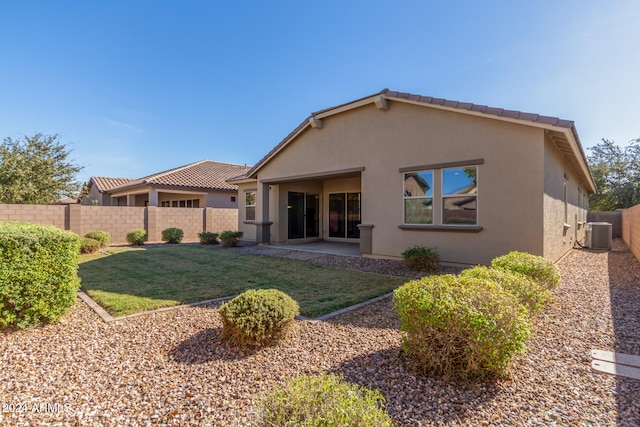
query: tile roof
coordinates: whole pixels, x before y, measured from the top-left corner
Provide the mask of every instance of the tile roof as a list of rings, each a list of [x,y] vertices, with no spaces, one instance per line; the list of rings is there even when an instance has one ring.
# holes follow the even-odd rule
[[[129,183],[135,180],[134,179],[126,178],[118,178],[106,177],[94,176],[90,178],[96,186],[99,192],[103,192],[108,191],[112,189]]]
[[[228,179],[246,173],[249,168],[248,166],[205,160],[200,161],[154,174],[135,180],[130,180],[119,186],[111,188],[112,191],[118,191],[128,189],[134,187],[152,185],[202,189],[203,190],[228,190],[232,191],[237,190],[237,185],[225,182]]]
[[[574,125],[574,121],[565,120],[555,117],[523,112],[515,110],[507,110],[500,108],[496,108],[485,105],[461,102],[395,91],[385,89],[379,93],[384,95],[388,98],[399,98],[426,104],[429,104],[458,109],[478,112],[490,115],[514,119],[524,120],[541,123],[547,125],[567,128],[571,129]]]

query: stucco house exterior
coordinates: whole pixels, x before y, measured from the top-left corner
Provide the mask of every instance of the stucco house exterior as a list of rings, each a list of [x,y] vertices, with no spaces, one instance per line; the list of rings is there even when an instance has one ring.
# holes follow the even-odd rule
[[[246,166],[206,160],[197,162],[137,179],[104,177],[91,177],[88,185],[90,194],[82,199],[82,204],[87,205],[116,206],[147,206],[197,208],[211,207],[218,208],[238,208],[238,188],[236,184],[225,182],[230,178],[246,172],[250,168]]]
[[[386,90],[373,95],[313,113],[247,172],[228,181],[239,186],[239,228],[249,238],[261,243],[298,243],[317,240],[359,242],[361,254],[373,257],[399,257],[404,250],[415,245],[437,248],[443,261],[470,264],[487,264],[493,257],[515,250],[526,251],[555,261],[573,247],[575,240],[584,238],[588,196],[597,191],[573,122],[557,118]]]

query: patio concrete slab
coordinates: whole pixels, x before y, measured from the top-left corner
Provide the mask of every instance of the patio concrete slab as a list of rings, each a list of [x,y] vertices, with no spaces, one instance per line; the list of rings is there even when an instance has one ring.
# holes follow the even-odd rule
[[[352,256],[361,257],[360,248],[358,243],[329,242],[330,241],[317,241],[317,242],[275,245],[270,247],[281,249],[285,249],[298,251],[318,253],[333,255]]]

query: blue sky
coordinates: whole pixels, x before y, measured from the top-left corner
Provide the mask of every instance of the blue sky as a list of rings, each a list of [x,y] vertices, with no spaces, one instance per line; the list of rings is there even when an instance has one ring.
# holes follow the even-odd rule
[[[599,0],[477,1],[329,1],[319,2],[267,1],[55,1],[3,0],[0,4],[0,138],[40,133],[60,135],[61,141],[73,150],[72,158],[85,168],[78,178],[84,180],[93,175],[135,178],[203,159],[253,165],[311,112],[377,92],[383,88],[536,113],[574,120],[585,149],[608,137],[623,145],[640,135],[640,2],[633,0],[605,2]]]

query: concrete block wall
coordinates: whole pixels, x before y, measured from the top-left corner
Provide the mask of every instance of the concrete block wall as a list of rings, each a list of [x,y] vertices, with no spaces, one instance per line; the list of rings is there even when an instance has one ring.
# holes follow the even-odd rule
[[[150,212],[155,210],[156,214],[155,231],[157,236],[156,240],[161,240],[161,234],[164,229],[172,227],[183,229],[184,234],[183,241],[190,242],[199,241],[198,233],[202,232],[204,227],[204,213],[205,209],[191,208],[165,208],[149,207]],[[151,241],[153,232],[152,227],[153,227],[151,219],[153,215],[149,215],[149,236]]]
[[[234,231],[238,231],[238,209],[232,208],[206,208],[205,212],[204,223],[205,231],[215,232],[217,233],[229,230]]]
[[[81,206],[71,205],[72,214],[80,206],[80,225],[78,229],[70,228],[80,235],[84,235],[89,232],[95,230],[101,230],[110,233],[112,244],[127,244],[126,237],[127,232],[136,229],[145,229],[146,208],[142,207],[136,207],[122,206],[118,207],[104,206]],[[73,215],[71,219],[75,219],[78,215]]]
[[[636,258],[640,261],[640,204],[633,207],[622,211],[622,238]]]
[[[199,209],[187,208],[170,208],[115,206],[51,205],[12,205],[0,204],[0,221],[25,221],[33,223],[53,225],[59,228],[70,230],[80,235],[84,235],[93,230],[102,230],[111,234],[111,244],[126,244],[126,233],[135,229],[146,229],[149,235],[149,242],[160,242],[162,229],[172,227],[181,228],[184,232],[184,242],[198,242],[198,233],[205,231],[219,232],[226,230],[238,230],[238,209],[204,208]]]
[[[587,216],[587,222],[606,222],[612,224],[612,238],[622,238],[622,210],[611,212],[589,212]]]
[[[41,224],[52,225],[62,229],[68,229],[67,216],[68,206],[64,205],[39,205],[5,204],[0,204],[0,221],[24,221],[32,223]]]

